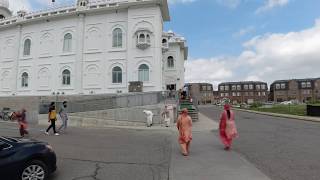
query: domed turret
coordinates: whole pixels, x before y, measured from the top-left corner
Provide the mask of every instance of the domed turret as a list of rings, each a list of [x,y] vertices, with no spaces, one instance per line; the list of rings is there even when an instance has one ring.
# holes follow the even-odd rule
[[[7,0],[0,0],[0,19],[2,19],[12,16],[12,14],[10,10],[9,9],[9,1]]]
[[[81,7],[85,7],[89,4],[89,0],[78,0],[77,3],[77,5]]]

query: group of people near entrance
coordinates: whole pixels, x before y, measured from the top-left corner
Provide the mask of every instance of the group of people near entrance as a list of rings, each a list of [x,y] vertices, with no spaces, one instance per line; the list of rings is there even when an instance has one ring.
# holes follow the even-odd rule
[[[219,127],[219,132],[221,141],[223,144],[226,151],[230,150],[232,143],[233,139],[239,136],[238,135],[238,134],[235,122],[235,117],[234,113],[231,109],[231,107],[229,104],[225,104],[223,112],[221,113]],[[177,128],[179,132],[178,140],[181,147],[181,151],[182,155],[187,156],[189,155],[190,151],[190,146],[192,139],[192,120],[190,116],[188,115],[188,111],[185,107],[182,111],[178,118],[177,123]]]
[[[62,132],[63,131],[65,132],[67,128],[68,116],[66,108],[67,108],[67,103],[68,102],[64,101],[61,106],[58,113],[62,122],[61,126],[59,128],[57,133],[57,130],[56,129],[57,113],[55,105],[55,102],[51,102],[51,103],[48,110],[48,121],[50,124],[50,126],[46,129],[45,134],[49,135],[49,132],[52,127],[54,135],[61,135],[58,132]],[[22,110],[18,111],[12,113],[11,118],[11,119],[16,120],[17,120],[19,127],[20,136],[23,137],[29,134],[28,130],[28,124],[26,118],[26,109],[23,108]]]

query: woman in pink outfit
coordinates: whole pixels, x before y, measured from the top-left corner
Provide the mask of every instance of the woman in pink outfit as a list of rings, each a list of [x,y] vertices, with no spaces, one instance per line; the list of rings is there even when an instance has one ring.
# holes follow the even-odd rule
[[[232,143],[233,139],[236,137],[238,137],[238,134],[234,119],[234,113],[231,109],[231,107],[229,104],[225,104],[227,105],[224,105],[224,110],[222,113],[220,117],[220,122],[219,126],[220,136],[221,142],[224,144],[225,148],[223,149],[227,150],[230,150]]]
[[[189,155],[189,151],[190,145],[192,138],[192,120],[190,116],[188,115],[188,111],[185,107],[185,109],[183,109],[181,114],[179,116],[177,122],[177,127],[179,131],[179,143],[181,147],[182,153],[184,156],[188,156]]]

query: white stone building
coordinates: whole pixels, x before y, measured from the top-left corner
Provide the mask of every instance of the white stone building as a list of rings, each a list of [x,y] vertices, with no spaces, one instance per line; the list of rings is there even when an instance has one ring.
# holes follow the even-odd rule
[[[188,57],[188,49],[187,44],[185,38],[177,35],[171,31],[168,32],[164,33],[163,34],[163,41],[162,39],[163,45],[164,71],[164,79],[166,87],[166,90],[176,90],[183,89],[185,82],[184,74],[185,72],[184,64]]]
[[[67,95],[76,94],[96,94],[128,92],[129,81],[143,81],[143,91],[160,91],[165,90],[167,85],[174,84],[179,87],[184,85],[184,62],[187,57],[187,49],[185,39],[176,36],[171,32],[163,33],[163,23],[170,20],[167,0],[102,0],[96,1],[78,0],[75,5],[60,7],[55,7],[47,10],[32,12],[19,11],[14,17],[9,9],[8,0],[0,0],[0,96],[50,95],[58,93]],[[168,58],[173,58],[174,65],[168,63]]]

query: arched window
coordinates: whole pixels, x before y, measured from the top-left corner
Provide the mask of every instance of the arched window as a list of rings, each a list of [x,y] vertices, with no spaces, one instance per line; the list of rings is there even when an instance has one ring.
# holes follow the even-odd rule
[[[150,35],[148,33],[146,36],[147,43],[151,44],[149,43],[151,43]]]
[[[143,42],[144,44],[145,40],[145,35],[143,33],[139,35],[139,42]]]
[[[1,13],[0,15],[0,19],[5,19],[5,15],[4,17]]]
[[[174,58],[171,56],[169,56],[167,60],[167,64],[168,68],[174,68]]]
[[[29,56],[30,55],[31,47],[31,40],[30,39],[26,39],[24,42],[24,48],[23,55],[25,56]]]
[[[21,77],[21,87],[28,87],[28,73],[24,72]]]
[[[122,83],[122,69],[119,67],[117,66],[113,68],[112,71],[112,83]]]
[[[149,81],[149,68],[146,64],[142,64],[141,66],[140,64],[138,71],[139,71],[138,78],[139,81]]]
[[[122,30],[119,28],[115,28],[113,31],[113,47],[118,48],[122,47]]]
[[[71,74],[69,70],[65,69],[62,73],[62,85],[70,85],[71,83]]]
[[[68,33],[66,35],[65,33],[63,47],[63,52],[71,52],[72,50],[72,34]]]

